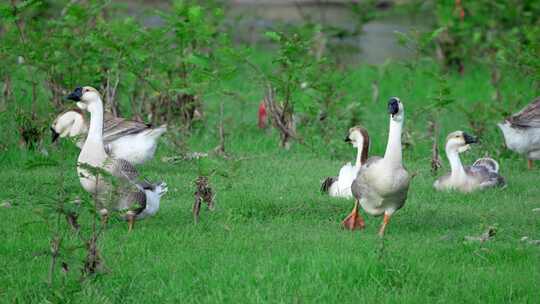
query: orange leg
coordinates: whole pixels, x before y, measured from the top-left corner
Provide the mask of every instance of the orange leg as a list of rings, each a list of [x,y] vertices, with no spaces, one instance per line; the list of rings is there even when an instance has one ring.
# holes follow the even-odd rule
[[[528,159],[528,168],[529,170],[533,169],[534,162],[532,161],[534,160]]]
[[[345,229],[350,230],[362,229],[365,228],[365,222],[364,220],[360,215],[358,211],[359,207],[359,201],[357,200],[356,199],[355,204],[353,209],[351,212],[342,223],[342,225]]]
[[[128,225],[128,232],[131,232],[133,229],[135,222],[135,215],[130,212],[129,211],[127,215]]]
[[[384,236],[386,227],[388,225],[391,216],[385,213],[384,216],[383,220],[383,224],[382,224],[378,233],[379,236],[382,237]]]

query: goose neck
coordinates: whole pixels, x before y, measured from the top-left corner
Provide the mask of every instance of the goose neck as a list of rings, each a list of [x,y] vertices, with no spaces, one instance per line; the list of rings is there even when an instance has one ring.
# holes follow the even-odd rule
[[[384,159],[389,162],[396,165],[400,165],[402,162],[402,147],[401,138],[403,123],[403,119],[397,121],[393,119],[390,119],[389,134],[388,141],[385,154]]]
[[[450,163],[451,169],[451,177],[452,179],[459,178],[465,175],[465,172],[459,156],[459,152],[454,149],[448,149],[447,147],[446,151],[447,157]]]
[[[358,144],[357,149],[356,164],[354,165],[358,168],[362,166],[361,165],[365,163],[367,159],[367,156],[369,148],[369,139],[367,139],[363,138],[361,142]]]
[[[103,147],[103,105],[100,99],[88,106],[88,110],[90,113],[90,124],[86,141],[85,145],[90,142],[97,144]]]

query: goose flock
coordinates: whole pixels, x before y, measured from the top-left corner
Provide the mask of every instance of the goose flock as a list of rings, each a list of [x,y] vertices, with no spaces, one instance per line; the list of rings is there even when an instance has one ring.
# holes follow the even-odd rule
[[[108,219],[110,209],[117,210],[124,213],[124,217],[128,222],[129,231],[133,230],[134,220],[154,215],[158,211],[161,197],[167,192],[167,186],[165,182],[150,182],[139,177],[139,173],[132,163],[124,159],[111,156],[111,152],[107,153],[104,140],[104,116],[103,103],[99,92],[91,87],[77,87],[67,98],[77,102],[77,107],[90,113],[90,121],[87,131],[87,135],[78,158],[77,170],[80,182],[84,190],[94,195],[96,208],[102,217],[103,223]],[[124,134],[120,139],[124,146],[119,145],[115,147],[128,148],[143,146],[137,144],[144,140],[154,142],[157,133],[163,133],[160,127],[156,130],[150,129],[140,132],[134,136],[129,132],[117,132]],[[117,183],[113,183],[93,172],[90,167],[101,169],[109,173],[116,179]],[[136,143],[131,146],[130,140]],[[108,202],[113,202],[112,207]]]
[[[383,221],[379,230],[379,235],[383,237],[392,214],[404,206],[407,197],[411,176],[403,166],[401,138],[404,119],[404,105],[397,97],[392,97],[388,103],[388,113],[390,117],[390,125],[387,145],[384,157],[368,157],[370,138],[366,129],[360,125],[350,129],[346,141],[351,143],[357,150],[357,157],[355,165],[347,164],[340,169],[338,176],[326,178],[321,185],[321,192],[326,193],[331,196],[349,199],[354,198],[355,202],[352,211],[342,222],[342,226],[348,230],[364,229],[365,221],[359,212],[361,208],[365,213],[376,216],[383,216]],[[447,136],[445,150],[450,166],[450,172],[439,177],[433,184],[434,188],[439,191],[456,191],[467,193],[474,191],[497,187],[503,188],[507,185],[505,179],[499,174],[499,165],[497,161],[488,157],[478,159],[470,166],[463,166],[460,159],[459,154],[468,150],[471,144],[477,143],[477,139],[463,131],[454,131]],[[529,170],[532,168],[532,161],[540,158],[540,96],[529,105],[519,112],[509,117],[502,123],[497,124],[503,133],[506,145],[509,149],[527,157]]]
[[[76,167],[82,188],[94,196],[96,208],[105,223],[111,210],[120,212],[123,218],[128,221],[128,231],[132,230],[136,220],[152,216],[158,212],[161,198],[167,191],[167,185],[164,181],[152,182],[141,178],[135,166],[153,158],[159,139],[167,129],[166,125],[155,128],[150,125],[115,117],[105,112],[101,95],[96,89],[88,86],[76,88],[67,98],[76,102],[77,108],[60,114],[51,125],[53,141],[63,137],[78,137],[77,145],[81,149]],[[326,178],[321,185],[321,191],[333,197],[354,199],[353,209],[342,223],[343,228],[350,230],[365,229],[365,221],[359,210],[374,216],[384,216],[378,234],[383,237],[393,214],[405,205],[412,176],[403,165],[401,140],[405,118],[404,103],[397,97],[391,97],[388,103],[389,132],[384,156],[369,156],[370,138],[367,129],[360,125],[350,128],[345,140],[356,148],[357,156],[354,164],[348,163],[341,167],[337,176]],[[459,156],[477,142],[476,138],[462,131],[454,131],[447,136],[445,150],[450,166],[450,172],[441,176],[434,182],[433,187],[440,191],[459,191],[464,193],[496,187],[506,187],[505,179],[500,175],[498,161],[488,157],[479,158],[470,166],[463,166]],[[531,169],[533,160],[540,159],[540,97],[530,104],[498,125],[503,133],[506,144],[509,149],[526,156]],[[108,172],[115,181],[110,181],[100,176],[99,169]],[[89,124],[82,111],[89,112]]]
[[[132,121],[113,116],[112,114],[104,112],[103,135],[104,149],[114,158],[119,158],[124,159],[134,164],[141,164],[153,158],[157,147],[158,140],[167,130],[166,124],[153,129],[151,125],[136,121]],[[52,136],[53,143],[60,138],[69,137],[77,139],[77,146],[82,149],[84,142],[83,138],[88,132],[88,124],[81,109],[74,109],[62,113],[56,118],[51,126]]]

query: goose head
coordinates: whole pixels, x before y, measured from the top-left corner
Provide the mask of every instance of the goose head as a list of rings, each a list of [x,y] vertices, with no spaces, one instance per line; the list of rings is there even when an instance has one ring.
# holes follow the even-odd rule
[[[354,148],[362,147],[365,145],[369,145],[369,136],[366,129],[364,127],[360,126],[356,126],[349,129],[349,132],[345,139],[345,142],[348,142],[352,144]]]
[[[81,109],[90,111],[94,107],[95,107],[97,103],[101,103],[101,97],[98,91],[94,88],[89,86],[83,87],[78,87],[71,93],[66,98],[77,102],[77,106]]]
[[[391,116],[391,120],[398,122],[402,122],[404,118],[404,108],[402,103],[398,97],[393,97],[389,99],[388,104],[388,112]]]
[[[466,151],[470,148],[470,144],[477,142],[477,139],[463,131],[456,131],[451,133],[447,136],[446,143],[446,150],[448,151],[461,153]]]
[[[56,142],[59,137],[64,137],[68,136],[72,137],[74,136],[78,136],[87,131],[85,126],[83,114],[80,110],[76,109],[77,110],[71,110],[61,114],[55,119],[50,128],[52,135],[52,142]]]

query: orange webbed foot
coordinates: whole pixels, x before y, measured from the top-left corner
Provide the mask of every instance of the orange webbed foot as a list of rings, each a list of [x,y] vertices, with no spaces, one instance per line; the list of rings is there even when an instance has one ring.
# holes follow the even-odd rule
[[[358,211],[358,201],[357,203],[356,201],[355,206],[351,212],[342,223],[343,228],[353,231],[353,230],[357,230],[364,229],[365,227],[365,222],[363,218],[360,215]]]

